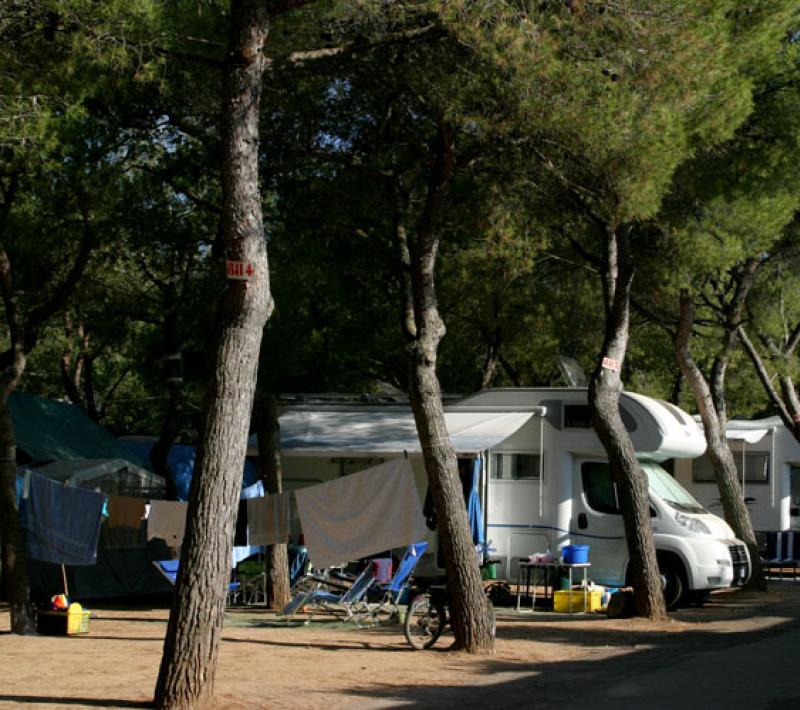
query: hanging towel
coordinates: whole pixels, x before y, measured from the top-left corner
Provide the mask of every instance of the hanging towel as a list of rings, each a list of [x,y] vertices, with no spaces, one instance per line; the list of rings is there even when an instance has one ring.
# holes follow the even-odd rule
[[[33,559],[60,564],[75,565],[92,565],[96,563],[96,558],[103,506],[106,499],[104,495],[91,490],[65,486],[61,483],[35,473],[31,473],[29,494],[20,509],[20,523],[26,531],[26,544],[28,556]]]
[[[255,546],[287,543],[289,535],[289,517],[290,493],[282,493],[247,499],[247,512],[249,544]]]
[[[338,563],[374,555],[384,550],[407,545],[422,539],[426,536],[426,526],[410,463],[405,459],[396,459],[375,467],[328,482],[295,491],[299,516],[310,558],[316,567],[324,568]]]
[[[186,513],[188,506],[185,502],[158,500],[151,500],[148,519],[147,536],[148,541],[154,538],[164,539],[170,547],[178,547],[182,543],[185,527]]]
[[[145,499],[125,496],[110,496],[109,513],[107,524],[109,528],[116,527],[125,527],[138,528],[143,520],[145,513]]]

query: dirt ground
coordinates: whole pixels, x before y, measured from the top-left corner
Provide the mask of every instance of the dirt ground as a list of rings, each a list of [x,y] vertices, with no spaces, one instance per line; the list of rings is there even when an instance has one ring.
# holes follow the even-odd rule
[[[229,609],[215,685],[218,708],[294,708],[487,707],[522,707],[534,704],[538,707],[565,707],[574,684],[605,683],[614,675],[647,671],[670,658],[768,637],[800,621],[800,584],[774,584],[767,595],[738,592],[715,593],[706,607],[677,611],[668,622],[656,624],[640,620],[609,620],[603,615],[517,614],[510,610],[499,610],[495,656],[473,657],[442,650],[414,651],[406,644],[400,625],[369,629],[321,623],[289,628],[278,625],[271,613],[256,609]],[[63,709],[68,708],[147,708],[156,679],[168,613],[166,608],[117,608],[96,606],[88,635],[67,637],[19,637],[10,635],[8,609],[0,609],[0,707]]]

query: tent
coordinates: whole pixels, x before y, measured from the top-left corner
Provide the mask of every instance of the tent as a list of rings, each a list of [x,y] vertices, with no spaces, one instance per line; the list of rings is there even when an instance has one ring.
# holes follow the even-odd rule
[[[178,500],[187,501],[189,497],[189,493],[196,456],[196,447],[180,444],[173,444],[168,453],[167,462],[174,481]],[[150,452],[156,442],[152,437],[127,437],[121,439],[119,443],[135,457],[149,461]],[[244,469],[243,488],[254,485],[259,479],[257,466],[251,461],[246,459]]]
[[[24,463],[36,464],[52,461],[84,459],[123,459],[147,469],[148,462],[130,451],[109,432],[96,423],[79,407],[69,403],[53,401],[18,391],[9,396],[8,405],[14,428],[18,451],[23,455]]]
[[[62,460],[36,467],[36,471],[54,480],[60,481],[67,485],[94,489],[106,494],[147,498],[164,498],[166,494],[166,482],[164,478],[123,459],[81,459],[79,460]]]
[[[19,460],[39,473],[70,485],[96,489],[109,495],[164,498],[167,481],[146,469],[149,462],[129,450],[110,433],[92,421],[81,408],[68,403],[52,401],[22,392],[15,392],[9,397],[8,404],[15,432]],[[70,595],[75,600],[169,594],[172,590],[152,566],[152,560],[161,559],[167,554],[166,545],[158,541],[147,541],[145,527],[108,529],[104,524],[101,533],[96,566],[66,567]],[[29,559],[29,579],[33,601],[45,601],[63,589],[60,566]]]

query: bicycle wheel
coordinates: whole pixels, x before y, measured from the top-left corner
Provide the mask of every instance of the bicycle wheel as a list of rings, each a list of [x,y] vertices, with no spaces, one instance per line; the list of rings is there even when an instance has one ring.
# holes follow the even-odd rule
[[[422,593],[415,596],[408,606],[404,623],[404,633],[408,642],[414,649],[419,650],[427,649],[433,646],[439,638],[446,622],[446,614],[442,603],[434,602],[429,594]]]

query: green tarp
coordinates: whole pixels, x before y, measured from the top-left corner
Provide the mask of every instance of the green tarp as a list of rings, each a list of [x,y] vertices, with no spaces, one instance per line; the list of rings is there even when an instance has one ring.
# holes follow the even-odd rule
[[[147,469],[150,464],[134,454],[107,431],[92,421],[83,409],[71,404],[49,400],[22,392],[15,392],[9,397],[8,404],[15,431],[16,442],[19,449],[27,455],[33,463],[38,463],[59,460],[94,459],[124,459]]]

